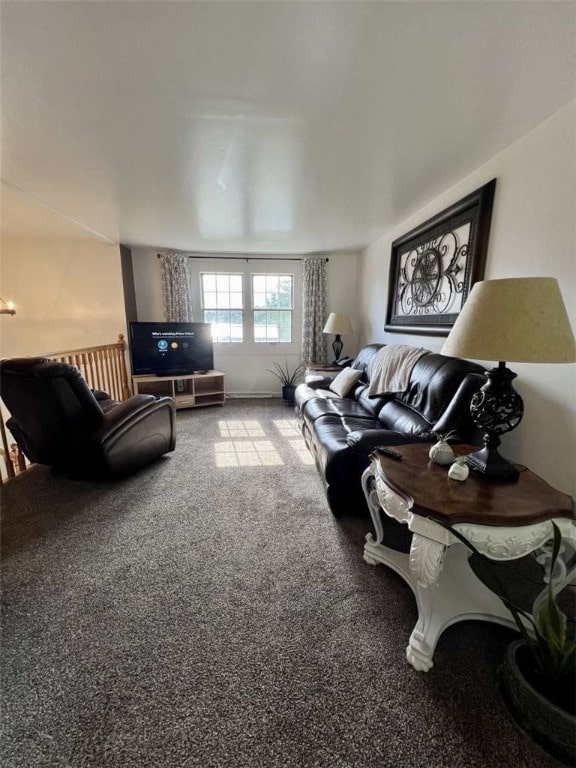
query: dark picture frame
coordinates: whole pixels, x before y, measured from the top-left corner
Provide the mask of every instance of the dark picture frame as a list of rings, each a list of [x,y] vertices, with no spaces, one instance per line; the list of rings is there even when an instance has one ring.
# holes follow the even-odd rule
[[[446,336],[455,322],[474,283],[483,278],[488,244],[496,180],[494,179],[394,241],[391,248],[387,312],[385,330],[391,332]]]

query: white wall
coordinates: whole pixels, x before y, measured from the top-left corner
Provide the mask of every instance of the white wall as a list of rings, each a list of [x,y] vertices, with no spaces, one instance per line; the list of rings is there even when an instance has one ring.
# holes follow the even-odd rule
[[[17,306],[17,314],[13,317],[3,315],[0,319],[0,357],[24,356],[116,342],[119,333],[126,334],[126,328],[119,247],[98,242],[86,241],[3,240],[0,272],[3,297],[13,299]]]
[[[343,336],[342,340],[344,344],[342,356],[355,356],[359,350],[360,346],[359,342],[361,317],[359,311],[358,293],[357,288],[358,284],[359,254],[352,252],[339,252],[329,254],[329,262],[327,266],[327,312],[340,312],[348,314],[351,320],[353,332],[350,336]],[[328,335],[328,352],[329,360],[333,360],[331,345],[334,339],[333,335]]]
[[[247,394],[272,393],[280,396],[280,384],[274,376],[267,372],[276,360],[283,364],[286,358],[291,368],[295,367],[301,358],[301,262],[284,260],[279,256],[265,261],[226,260],[192,260],[194,313],[194,320],[201,320],[198,272],[208,270],[237,272],[242,270],[247,274],[256,271],[281,271],[294,275],[295,305],[294,339],[293,345],[265,345],[245,343],[241,351],[234,345],[215,344],[214,353],[215,368],[226,373],[226,389],[228,394]],[[163,319],[161,291],[160,263],[157,257],[158,249],[132,248],[132,257],[138,317],[138,321],[157,321]],[[327,266],[327,311],[349,312],[354,330],[358,326],[356,295],[358,253],[330,253]],[[349,337],[343,337],[344,352],[353,355],[358,349],[356,332]],[[329,345],[334,340],[329,335]]]
[[[373,341],[418,345],[440,352],[444,338],[384,333],[391,243],[397,238],[494,177],[497,181],[485,279],[522,276],[555,276],[559,281],[573,328],[576,328],[576,159],[574,138],[576,134],[576,102],[572,102],[538,127],[385,235],[364,251],[360,267],[358,306],[365,308],[361,320],[361,343]],[[511,368],[519,375],[514,385],[525,401],[525,416],[518,429],[502,438],[502,454],[513,460],[526,465],[560,490],[576,496],[575,460],[576,456],[576,366],[512,364]]]

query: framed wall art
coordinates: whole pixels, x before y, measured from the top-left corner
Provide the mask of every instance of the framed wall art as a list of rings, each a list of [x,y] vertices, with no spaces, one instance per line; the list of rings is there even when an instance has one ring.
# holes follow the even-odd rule
[[[391,250],[387,315],[385,331],[431,335],[447,335],[459,314],[473,284],[483,278],[489,235],[496,179],[494,179],[393,242]]]

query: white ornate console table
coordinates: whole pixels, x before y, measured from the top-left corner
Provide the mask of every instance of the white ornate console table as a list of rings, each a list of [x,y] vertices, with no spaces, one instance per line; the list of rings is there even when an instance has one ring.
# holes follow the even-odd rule
[[[456,622],[473,619],[491,621],[515,628],[515,624],[499,598],[480,581],[468,564],[468,549],[438,521],[448,524],[460,531],[482,553],[494,560],[513,560],[537,551],[545,557],[545,546],[552,536],[551,519],[559,526],[565,540],[576,546],[576,525],[572,498],[554,489],[529,470],[524,470],[516,481],[489,480],[473,471],[465,482],[452,481],[447,475],[447,468],[433,464],[428,458],[429,445],[411,444],[396,447],[403,460],[398,461],[376,451],[372,454],[370,467],[364,473],[362,482],[376,533],[367,535],[364,550],[364,560],[371,565],[382,563],[394,569],[412,588],[417,602],[418,620],[406,650],[407,659],[417,671],[427,671],[432,667],[434,650],[442,631]],[[384,515],[406,525],[412,533],[410,553],[401,552],[386,545],[385,519]],[[458,446],[458,453],[469,453],[473,446]],[[574,574],[565,572],[564,584]]]

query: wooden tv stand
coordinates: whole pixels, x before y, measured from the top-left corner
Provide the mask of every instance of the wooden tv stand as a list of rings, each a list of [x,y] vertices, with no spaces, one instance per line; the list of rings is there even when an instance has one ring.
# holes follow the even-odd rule
[[[141,375],[132,377],[134,394],[152,394],[156,396],[168,396],[174,399],[176,409],[192,408],[210,405],[225,405],[224,373],[215,370],[211,370],[203,374],[199,373],[187,375],[169,376]]]

